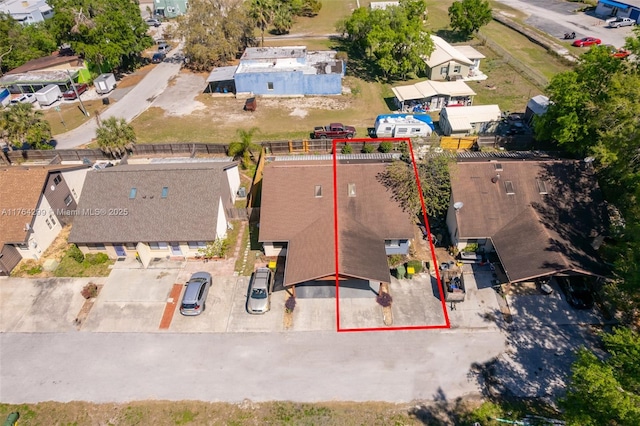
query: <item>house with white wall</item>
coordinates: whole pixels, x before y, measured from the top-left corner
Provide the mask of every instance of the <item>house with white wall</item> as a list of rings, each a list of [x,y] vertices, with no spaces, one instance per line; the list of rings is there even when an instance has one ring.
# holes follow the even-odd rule
[[[65,225],[70,224],[74,218],[78,202],[82,193],[86,174],[89,169],[86,165],[78,166],[56,166],[9,166],[0,168],[0,276],[9,274],[22,259],[31,259],[38,260],[55,239]]]

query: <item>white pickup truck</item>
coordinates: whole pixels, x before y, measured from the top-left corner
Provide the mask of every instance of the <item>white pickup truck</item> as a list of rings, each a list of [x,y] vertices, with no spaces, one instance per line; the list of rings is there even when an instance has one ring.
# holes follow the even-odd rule
[[[619,17],[607,22],[610,28],[616,28],[626,26],[632,26],[636,24],[636,21],[629,18],[623,17]]]

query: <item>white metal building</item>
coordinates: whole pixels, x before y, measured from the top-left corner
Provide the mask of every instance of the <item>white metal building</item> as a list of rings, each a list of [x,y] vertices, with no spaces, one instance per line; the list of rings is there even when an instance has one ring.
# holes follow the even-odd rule
[[[441,110],[439,124],[443,134],[447,136],[454,135],[465,136],[465,135],[490,132],[493,127],[499,123],[501,116],[501,111],[498,105],[481,105],[477,106],[468,106],[446,107]]]

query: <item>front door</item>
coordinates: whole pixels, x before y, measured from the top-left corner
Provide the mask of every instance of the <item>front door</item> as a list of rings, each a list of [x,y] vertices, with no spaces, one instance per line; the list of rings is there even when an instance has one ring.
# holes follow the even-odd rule
[[[117,256],[120,257],[126,257],[126,253],[125,249],[123,245],[114,245],[114,248]]]
[[[181,249],[179,243],[175,242],[171,242],[173,243],[170,243],[172,256],[173,255],[177,255],[176,256],[182,255]]]

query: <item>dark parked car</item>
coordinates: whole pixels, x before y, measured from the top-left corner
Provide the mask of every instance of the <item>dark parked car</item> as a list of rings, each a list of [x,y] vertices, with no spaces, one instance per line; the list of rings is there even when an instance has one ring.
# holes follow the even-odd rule
[[[152,58],[152,63],[156,63],[155,64],[163,62],[166,57],[166,54],[161,52],[158,52],[154,54]]]
[[[594,299],[592,294],[588,287],[586,277],[578,276],[570,276],[558,277],[557,275],[556,279],[565,295],[567,300],[570,305],[577,309],[591,309],[594,305]]]
[[[86,92],[88,88],[88,86],[85,82],[81,84],[74,84],[73,87],[68,90],[63,93],[63,98],[67,100],[74,100],[79,96]],[[75,92],[73,88],[74,86],[75,88]],[[77,95],[76,97],[76,93],[77,91]]]
[[[193,316],[201,314],[206,308],[206,299],[212,280],[211,274],[204,272],[198,272],[193,274],[187,283],[180,308],[180,314],[187,316]]]

